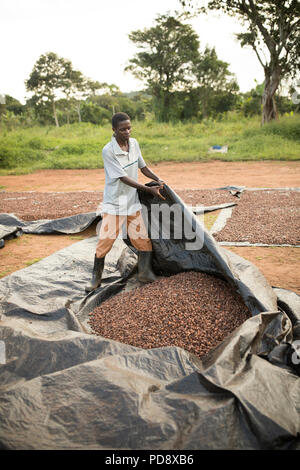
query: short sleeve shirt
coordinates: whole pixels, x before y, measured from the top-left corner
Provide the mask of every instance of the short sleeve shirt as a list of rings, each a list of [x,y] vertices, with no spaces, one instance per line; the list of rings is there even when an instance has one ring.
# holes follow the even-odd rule
[[[103,148],[102,153],[105,175],[105,185],[101,210],[102,213],[106,213],[120,215],[131,215],[141,209],[141,205],[138,196],[137,189],[130,186],[122,182],[119,178],[127,176],[138,182],[138,169],[147,166],[142,156],[137,140],[133,138],[129,138],[129,152],[122,150],[113,135],[111,141]]]

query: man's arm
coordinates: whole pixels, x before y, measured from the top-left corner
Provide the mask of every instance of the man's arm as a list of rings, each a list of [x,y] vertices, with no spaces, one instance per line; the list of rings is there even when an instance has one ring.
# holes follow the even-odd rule
[[[163,183],[158,186],[154,186],[150,187],[139,183],[133,179],[127,176],[123,176],[125,177],[120,177],[120,179],[123,183],[135,188],[149,193],[153,196],[157,196],[165,200],[165,198],[160,194],[160,190],[163,186]],[[155,180],[159,182],[161,180]]]
[[[146,166],[142,168],[141,167],[141,172],[147,177],[155,181],[159,182],[163,182],[159,177],[152,172],[152,170]]]

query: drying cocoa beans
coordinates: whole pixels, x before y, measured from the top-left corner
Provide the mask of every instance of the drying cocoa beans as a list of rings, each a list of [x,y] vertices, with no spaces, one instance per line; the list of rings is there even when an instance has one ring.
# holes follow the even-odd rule
[[[89,320],[93,333],[120,342],[147,349],[171,346],[179,346],[201,358],[221,342],[236,328],[252,315],[244,303],[241,297],[226,281],[209,274],[191,271],[181,273],[167,277],[162,277],[150,284],[146,284],[127,292],[122,292],[106,300],[91,313]]]

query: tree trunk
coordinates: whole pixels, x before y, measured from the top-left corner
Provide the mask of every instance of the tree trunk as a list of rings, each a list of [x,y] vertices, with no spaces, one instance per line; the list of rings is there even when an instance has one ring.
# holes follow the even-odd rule
[[[170,106],[171,96],[169,91],[167,90],[163,93],[162,110],[162,121],[164,122],[168,122],[170,119]]]
[[[201,103],[202,111],[202,115],[204,119],[207,119],[208,117],[208,96],[204,90],[202,97]]]
[[[54,117],[56,125],[56,127],[59,127],[59,124],[56,111],[55,103],[54,99],[52,102],[53,110]]]
[[[274,97],[279,85],[280,81],[280,72],[279,68],[274,68],[272,72],[267,68],[265,68],[265,83],[264,90],[262,98],[262,125],[275,119],[278,119],[278,115],[276,103]]]
[[[76,106],[76,108],[78,115],[78,122],[81,122],[81,115],[80,108],[80,104],[79,102]]]

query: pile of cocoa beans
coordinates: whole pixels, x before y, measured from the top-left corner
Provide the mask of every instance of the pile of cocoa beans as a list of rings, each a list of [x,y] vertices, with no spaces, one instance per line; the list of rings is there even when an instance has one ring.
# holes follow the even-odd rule
[[[146,349],[157,348],[169,346],[177,346],[196,355],[201,358],[221,342],[235,329],[252,316],[239,294],[224,280],[206,273],[191,271],[181,273],[167,277],[160,277],[157,281],[143,285],[127,292],[122,292],[106,300],[91,313],[89,320],[93,333],[123,343]]]

